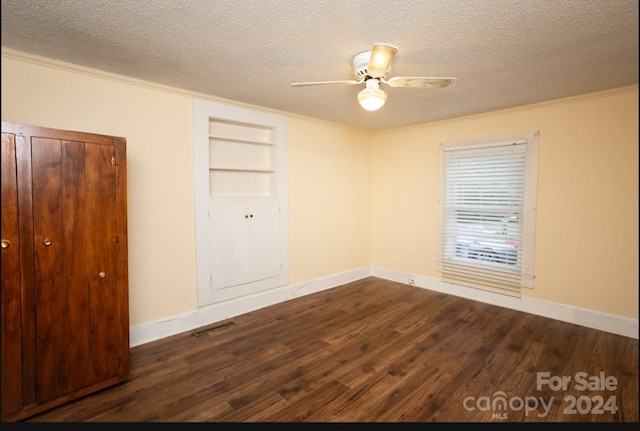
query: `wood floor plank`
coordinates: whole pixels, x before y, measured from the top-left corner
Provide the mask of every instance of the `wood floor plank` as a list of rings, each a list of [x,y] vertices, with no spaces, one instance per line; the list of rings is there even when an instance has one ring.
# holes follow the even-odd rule
[[[327,405],[343,394],[352,390],[339,381],[332,379],[317,386],[316,390],[306,392],[300,397],[288,401],[288,407],[272,413],[263,417],[262,420],[266,422],[315,422],[313,415],[324,410]],[[327,416],[321,415],[323,419],[318,421],[326,421]]]
[[[225,321],[132,348],[130,378],[126,382],[29,418],[25,422],[470,422],[638,422],[638,340],[488,304],[372,277],[357,281],[230,318]],[[591,379],[604,374],[616,378],[615,388],[576,388],[576,374],[583,372]],[[569,376],[572,380],[565,390],[538,382],[539,372],[557,378]],[[616,410],[594,411],[598,397],[615,399]],[[567,409],[567,400],[574,398],[582,403],[575,415]],[[544,415],[540,403],[550,406]]]

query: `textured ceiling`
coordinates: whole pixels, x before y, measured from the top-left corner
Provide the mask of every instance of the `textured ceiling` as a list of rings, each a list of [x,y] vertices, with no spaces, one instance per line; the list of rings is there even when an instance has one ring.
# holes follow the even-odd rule
[[[638,0],[186,0],[2,0],[2,48],[28,53],[234,101],[371,130],[380,130],[502,109],[625,86],[638,84]],[[388,94],[387,104],[377,112],[363,111],[355,97],[364,85],[339,85],[291,87],[292,82],[353,79],[352,57],[377,42],[393,44],[399,48],[390,76],[456,76],[457,84],[447,88],[384,88]]]

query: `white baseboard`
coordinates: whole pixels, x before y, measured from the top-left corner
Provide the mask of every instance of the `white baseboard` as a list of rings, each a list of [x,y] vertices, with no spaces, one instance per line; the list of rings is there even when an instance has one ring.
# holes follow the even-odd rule
[[[445,282],[439,279],[373,266],[372,271],[373,276],[402,283],[409,284],[409,278],[413,279],[415,286],[444,293],[479,301],[541,316],[637,339],[639,335],[639,320],[587,309],[570,306],[563,304],[524,297],[519,298],[453,284]]]
[[[226,320],[239,315],[295,298],[335,287],[371,276],[371,267],[366,267],[360,268],[304,282],[284,286],[267,290],[247,296],[233,299],[222,302],[201,307],[194,311],[157,320],[130,327],[130,346],[133,347],[163,338]]]
[[[271,289],[248,296],[234,299],[202,307],[194,311],[130,327],[130,346],[133,347],[173,335],[216,323],[252,311],[292,299],[332,288],[371,276],[409,285],[409,277],[414,281],[414,286],[504,307],[628,337],[639,339],[638,319],[634,319],[525,297],[518,298],[452,284],[430,277],[375,266],[360,268],[312,280]]]

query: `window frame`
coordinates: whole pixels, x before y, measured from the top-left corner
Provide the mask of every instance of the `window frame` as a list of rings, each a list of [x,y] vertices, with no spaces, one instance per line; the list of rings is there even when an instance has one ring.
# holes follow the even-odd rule
[[[437,269],[441,273],[443,281],[515,296],[519,296],[521,288],[534,288],[534,266],[537,198],[539,131],[501,136],[444,143],[440,143],[440,182]],[[509,268],[507,261],[495,263],[483,262],[480,258],[476,261],[452,252],[458,244],[459,236],[445,235],[447,223],[456,223],[455,234],[457,235],[459,214],[455,220],[447,199],[447,194],[450,184],[447,184],[448,160],[446,152],[476,152],[483,149],[496,149],[499,153],[504,146],[505,151],[514,144],[525,145],[524,182],[521,190],[523,194],[522,204],[519,209],[521,215],[518,254],[518,269]],[[490,206],[484,209],[489,212]],[[482,210],[477,214],[484,214]]]

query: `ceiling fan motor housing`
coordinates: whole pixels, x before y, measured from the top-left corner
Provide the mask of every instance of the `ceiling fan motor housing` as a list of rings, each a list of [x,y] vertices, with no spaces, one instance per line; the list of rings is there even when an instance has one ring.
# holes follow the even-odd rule
[[[367,68],[369,63],[371,54],[371,50],[359,53],[353,57],[352,63],[354,71],[355,78],[360,81],[360,80],[364,80],[368,77],[371,78],[375,78],[368,74]],[[391,71],[391,64],[387,69],[385,73],[382,77],[388,76]],[[374,77],[379,78],[379,76]]]

